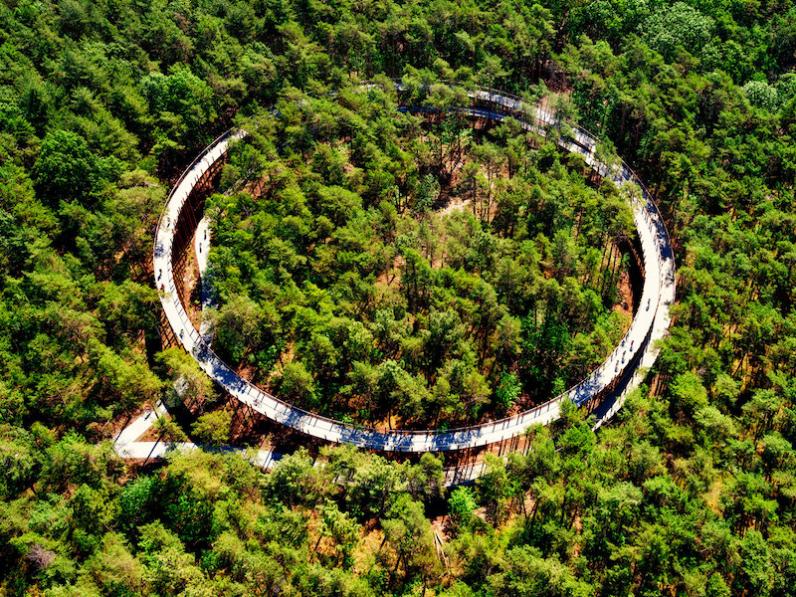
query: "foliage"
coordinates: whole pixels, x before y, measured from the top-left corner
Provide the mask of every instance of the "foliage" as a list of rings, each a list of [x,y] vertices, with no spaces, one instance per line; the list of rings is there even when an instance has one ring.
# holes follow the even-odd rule
[[[538,1],[280,2],[104,2],[19,0],[0,4],[0,458],[0,593],[14,595],[252,594],[325,595],[621,594],[786,595],[796,586],[796,386],[795,239],[796,8],[789,2]],[[254,138],[238,146],[220,181],[228,196],[215,196],[214,272],[224,299],[215,316],[219,343],[235,363],[254,369],[317,409],[363,411],[360,420],[394,414],[421,423],[475,419],[523,403],[516,390],[553,392],[599,357],[612,338],[615,281],[599,272],[601,250],[630,227],[624,197],[599,181],[583,182],[584,163],[519,133],[510,121],[483,133],[454,118],[428,125],[395,114],[396,100],[388,91],[355,92],[360,82],[400,79],[417,98],[444,108],[462,99],[440,80],[495,87],[549,101],[601,138],[600,154],[621,154],[650,186],[675,243],[679,286],[672,326],[647,387],[630,395],[616,422],[595,434],[581,412],[567,409],[560,426],[529,430],[527,452],[491,460],[476,487],[442,492],[443,464],[436,456],[402,464],[346,447],[287,455],[268,476],[237,456],[201,452],[175,455],[161,468],[141,470],[119,461],[109,441],[129,414],[182,388],[196,399],[213,398],[201,375],[174,352],[159,357],[159,311],[150,262],[152,232],[170,181],[212,138],[235,123],[245,125]],[[440,225],[433,209],[450,194],[471,201],[475,213],[452,213]],[[378,296],[376,278],[399,258],[398,287]],[[211,418],[199,425],[213,442],[222,426]],[[185,433],[173,419],[162,419],[163,434]],[[446,268],[429,250],[446,250]]]
[[[304,408],[369,424],[460,425],[545,400],[596,366],[618,340],[628,320],[612,310],[618,273],[605,247],[632,233],[630,209],[613,185],[590,186],[546,148],[536,151],[534,137],[507,124],[485,131],[456,116],[435,124],[399,111],[393,88],[339,89],[336,100],[300,96],[297,91],[278,105],[278,115],[262,115],[246,129],[258,130],[251,143],[235,147],[227,170],[244,174],[241,192],[210,197],[206,206],[214,225],[209,274],[221,304],[212,316],[219,353],[240,368],[255,367],[255,380]],[[426,102],[455,102],[460,91],[436,85]]]

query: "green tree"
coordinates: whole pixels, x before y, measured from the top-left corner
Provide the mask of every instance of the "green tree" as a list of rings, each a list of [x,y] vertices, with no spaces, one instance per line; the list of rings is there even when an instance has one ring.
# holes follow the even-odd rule
[[[678,50],[683,50],[698,54],[706,45],[710,41],[714,25],[714,20],[687,4],[682,2],[675,3],[654,13],[644,21],[640,28],[640,33],[647,43],[669,60],[673,60]]]
[[[63,130],[53,130],[43,139],[40,153],[32,172],[38,194],[44,198],[52,205],[57,206],[60,201],[89,201],[100,191],[102,184],[114,173],[107,164],[91,152],[85,139],[74,133]]]
[[[224,409],[202,414],[193,424],[191,428],[192,433],[200,443],[207,444],[213,446],[219,446],[228,442],[231,430],[232,414],[228,411]]]

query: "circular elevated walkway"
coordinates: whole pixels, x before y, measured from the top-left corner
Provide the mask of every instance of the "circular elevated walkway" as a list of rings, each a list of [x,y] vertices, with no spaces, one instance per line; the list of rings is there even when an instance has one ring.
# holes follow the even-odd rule
[[[640,245],[645,276],[639,306],[625,336],[600,367],[564,393],[534,408],[505,419],[453,430],[401,430],[385,432],[354,426],[311,413],[283,401],[242,378],[213,352],[206,339],[191,322],[176,287],[173,250],[181,213],[194,188],[227,152],[231,144],[243,138],[245,131],[229,131],[218,138],[191,163],[170,193],[156,230],[154,249],[154,270],[166,318],[177,339],[208,375],[234,397],[270,419],[309,435],[329,442],[346,443],[374,450],[404,452],[438,452],[476,448],[505,441],[521,435],[532,425],[550,423],[559,417],[562,402],[567,399],[581,406],[598,397],[601,401],[595,412],[598,426],[612,417],[621,406],[627,393],[640,383],[646,370],[653,364],[658,353],[656,342],[665,335],[669,324],[669,307],[674,299],[675,284],[673,250],[661,216],[650,195],[636,175],[624,162],[609,165],[596,156],[597,139],[581,128],[569,125],[569,135],[557,135],[557,143],[562,149],[580,154],[592,169],[621,188],[630,185],[634,192],[628,193]],[[526,130],[543,135],[561,125],[554,114],[506,93],[480,88],[467,93],[471,104],[456,109],[474,117],[497,121],[511,116]]]

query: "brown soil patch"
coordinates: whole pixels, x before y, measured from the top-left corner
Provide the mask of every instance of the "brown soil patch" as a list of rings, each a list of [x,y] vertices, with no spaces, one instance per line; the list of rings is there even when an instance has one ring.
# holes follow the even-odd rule
[[[181,284],[190,300],[184,302],[184,307],[191,322],[198,331],[202,318],[202,306],[199,297],[199,292],[200,278],[197,260],[194,251],[194,235],[186,248],[185,259],[185,264],[183,270]]]
[[[634,298],[629,273],[625,270],[621,272],[618,283],[618,289],[620,297],[620,302],[613,306],[613,311],[617,312],[624,316],[622,319],[624,323],[623,332],[627,332],[632,321],[633,315],[633,310]]]
[[[149,441],[157,441],[161,439],[160,432],[155,429],[154,423],[158,418],[163,417],[170,418],[170,415],[157,415],[153,414],[150,418],[154,426],[150,426],[140,438],[137,438],[136,441],[144,442]]]
[[[378,288],[386,288],[393,287],[398,288],[400,285],[400,271],[405,263],[404,257],[400,255],[396,255],[391,266],[386,269],[376,278],[375,285]]]

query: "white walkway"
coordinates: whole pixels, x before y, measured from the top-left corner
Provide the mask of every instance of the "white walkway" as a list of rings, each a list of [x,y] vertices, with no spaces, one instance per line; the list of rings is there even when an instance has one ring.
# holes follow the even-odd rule
[[[268,418],[320,439],[378,450],[411,452],[444,451],[483,446],[519,436],[532,424],[546,424],[558,418],[561,401],[567,399],[582,404],[628,373],[634,373],[631,382],[602,416],[599,424],[614,414],[621,405],[628,390],[642,381],[643,373],[633,362],[637,354],[644,369],[652,364],[657,356],[655,342],[665,334],[669,319],[668,309],[674,297],[674,263],[669,239],[659,213],[652,199],[626,164],[610,167],[595,158],[596,140],[583,130],[575,128],[574,139],[562,139],[559,144],[567,150],[579,153],[595,170],[621,187],[638,188],[638,197],[631,200],[646,274],[639,308],[625,337],[602,365],[570,390],[540,406],[506,419],[451,431],[403,431],[381,432],[373,429],[359,428],[310,413],[286,403],[241,378],[214,353],[200,333],[192,325],[177,295],[172,266],[172,249],[178,216],[194,185],[213,164],[224,156],[230,145],[245,135],[243,131],[228,132],[211,144],[188,168],[170,195],[156,232],[154,260],[162,304],[170,325],[186,351],[193,355],[202,369],[232,395]],[[497,119],[510,115],[520,120],[526,129],[545,134],[547,125],[555,124],[552,114],[506,94],[480,90],[471,93],[472,107],[463,109],[476,116]]]
[[[157,406],[157,414],[151,409],[146,410],[121,432],[114,443],[114,449],[121,458],[147,462],[161,460],[171,453],[191,451],[197,449],[203,449],[227,453],[236,453],[264,471],[270,471],[283,455],[270,450],[241,448],[226,446],[219,448],[210,448],[199,446],[191,442],[143,441],[135,441],[150,429],[159,416],[168,416],[165,407],[159,402]],[[485,467],[484,463],[479,461],[469,465],[445,468],[445,485],[449,487],[471,482],[481,475]]]
[[[114,449],[121,458],[148,461],[161,459],[171,452],[180,451],[190,451],[201,447],[191,442],[145,441],[138,441],[154,424],[159,417],[169,416],[166,408],[160,400],[154,409],[147,408],[134,421],[124,428],[114,441]],[[269,471],[280,456],[269,450],[258,450],[226,446],[219,448],[204,448],[223,452],[234,452],[240,454],[261,468]]]

